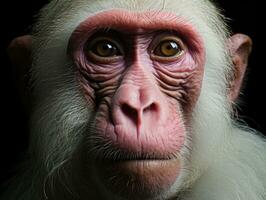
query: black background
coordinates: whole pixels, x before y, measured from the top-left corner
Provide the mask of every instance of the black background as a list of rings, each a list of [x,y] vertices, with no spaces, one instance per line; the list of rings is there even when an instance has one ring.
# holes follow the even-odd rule
[[[38,11],[47,1],[41,0],[28,0],[26,1],[16,0],[5,1],[5,5],[1,5],[1,79],[1,105],[0,103],[1,117],[0,156],[1,163],[0,176],[0,183],[13,173],[11,169],[15,166],[20,159],[20,156],[27,146],[28,137],[26,125],[26,119],[22,111],[20,102],[14,84],[14,78],[11,65],[6,54],[6,49],[12,38],[28,33],[34,20],[33,15],[35,15]],[[224,10],[225,15],[231,19],[229,23],[235,33],[240,32],[247,34],[252,38],[254,43],[253,52],[251,56],[248,73],[247,83],[245,87],[243,98],[244,102],[241,106],[240,115],[250,126],[266,134],[265,114],[264,116],[266,98],[264,97],[265,91],[265,64],[262,64],[263,46],[265,43],[265,39],[259,38],[258,34],[261,30],[262,20],[257,15],[256,1],[247,1],[235,0],[228,2],[222,0],[217,2]]]

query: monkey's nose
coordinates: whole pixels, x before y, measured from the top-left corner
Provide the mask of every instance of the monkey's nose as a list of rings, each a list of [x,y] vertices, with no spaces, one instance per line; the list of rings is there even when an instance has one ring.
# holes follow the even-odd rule
[[[134,103],[129,101],[121,104],[121,108],[120,106],[122,116],[120,117],[124,117],[132,121],[133,125],[134,123],[138,129],[140,129],[143,123],[143,120],[148,120],[148,118],[154,118],[156,114],[157,116],[159,111],[159,106],[155,101],[147,102],[149,103],[144,103],[140,102],[138,105],[134,105]]]
[[[132,128],[136,129],[138,133],[145,131],[151,131],[155,124],[162,122],[164,117],[163,110],[162,106],[164,105],[160,97],[155,90],[148,87],[140,89],[139,87],[133,86],[124,86],[119,88],[114,98],[115,99],[115,103],[113,115],[113,120],[116,125],[121,125],[125,127]]]

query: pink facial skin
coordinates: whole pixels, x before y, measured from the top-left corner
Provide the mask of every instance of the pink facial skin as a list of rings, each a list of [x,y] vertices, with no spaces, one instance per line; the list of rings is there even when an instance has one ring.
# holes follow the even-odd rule
[[[173,184],[179,174],[180,164],[175,156],[184,145],[186,133],[185,127],[189,124],[191,114],[200,93],[205,57],[204,45],[199,35],[192,25],[172,13],[164,12],[132,12],[124,10],[113,10],[102,12],[90,17],[78,26],[72,35],[69,44],[69,53],[80,73],[78,78],[88,101],[95,106],[95,115],[92,121],[93,126],[92,130],[91,143],[98,147],[97,154],[102,153],[102,160],[132,160],[123,164],[116,164],[115,168],[122,174],[135,174],[135,180],[143,185],[143,189],[151,193],[168,188]],[[120,56],[108,59],[100,59],[88,55],[88,44],[98,36],[99,31],[105,36],[110,37],[119,43],[123,52]],[[179,58],[163,58],[154,56],[154,51],[160,40],[166,36],[177,37],[182,41],[184,53]],[[119,157],[111,158],[107,153],[106,149],[100,149],[104,145],[111,149]],[[155,164],[143,164],[145,159],[159,161]],[[107,178],[112,172],[113,166],[106,170]],[[112,31],[101,32],[107,29]],[[96,143],[93,137],[98,138]],[[154,178],[157,174],[160,177]],[[126,180],[127,175],[123,175]]]

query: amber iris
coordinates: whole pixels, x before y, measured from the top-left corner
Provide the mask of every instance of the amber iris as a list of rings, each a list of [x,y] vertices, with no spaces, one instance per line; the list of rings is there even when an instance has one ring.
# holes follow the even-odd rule
[[[181,55],[183,52],[183,50],[181,46],[178,42],[169,40],[165,40],[167,41],[162,41],[156,48],[154,54],[158,56],[165,57],[175,57]]]
[[[113,57],[121,55],[120,51],[116,44],[115,45],[112,41],[106,40],[99,40],[101,41],[97,41],[91,48],[90,51],[91,51],[96,55],[100,57]]]

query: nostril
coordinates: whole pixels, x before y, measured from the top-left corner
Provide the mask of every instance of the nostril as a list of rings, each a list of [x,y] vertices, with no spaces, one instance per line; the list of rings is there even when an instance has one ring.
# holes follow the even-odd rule
[[[129,120],[134,124],[138,126],[141,125],[143,120],[153,121],[158,119],[159,110],[159,106],[158,104],[153,102],[153,103],[150,104],[141,109],[141,107],[139,110],[136,108],[127,103],[123,103],[120,108],[123,115],[123,118],[125,118]]]
[[[124,115],[134,122],[135,124],[138,120],[138,113],[136,109],[132,107],[125,103],[123,105],[122,103],[121,109]]]
[[[158,107],[156,103],[153,103],[151,104],[145,108],[144,107],[143,113],[152,112],[157,112],[158,111]]]

